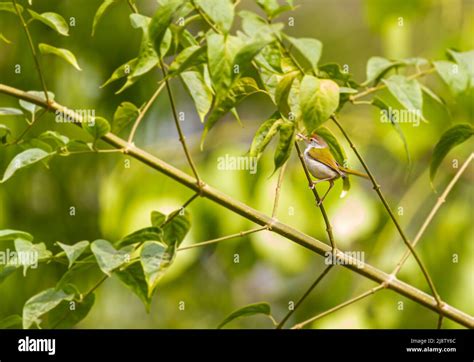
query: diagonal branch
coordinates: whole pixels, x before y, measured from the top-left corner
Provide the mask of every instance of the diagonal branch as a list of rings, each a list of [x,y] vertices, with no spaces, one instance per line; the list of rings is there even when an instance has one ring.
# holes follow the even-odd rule
[[[332,250],[330,246],[290,226],[273,219],[269,216],[264,214],[208,185],[204,185],[200,189],[196,179],[145,151],[136,147],[129,147],[128,154],[132,157],[169,177],[186,187],[197,192],[201,192],[202,196],[241,216],[262,226],[271,226],[271,231],[276,233],[320,255],[324,256]],[[400,280],[369,264],[362,262],[338,250],[335,255],[340,261],[341,266],[378,283],[384,283],[390,289],[438,313],[442,314],[448,318],[466,327],[474,328],[474,317],[446,303],[440,311],[436,299],[411,285]],[[64,112],[67,108],[55,102],[48,103],[42,99],[15,88],[0,83],[0,93],[6,94],[18,99],[22,99],[48,109],[52,112]],[[102,137],[103,141],[118,149],[126,149],[127,141],[113,134],[109,133]],[[79,126],[80,115],[74,115]]]

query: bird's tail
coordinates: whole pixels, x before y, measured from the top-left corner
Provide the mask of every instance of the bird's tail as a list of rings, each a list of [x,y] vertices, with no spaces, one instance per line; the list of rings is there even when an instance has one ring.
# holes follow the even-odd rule
[[[348,174],[361,177],[368,179],[369,179],[369,176],[367,174],[359,172],[359,171],[354,170],[342,167],[340,167],[340,170],[347,174]]]

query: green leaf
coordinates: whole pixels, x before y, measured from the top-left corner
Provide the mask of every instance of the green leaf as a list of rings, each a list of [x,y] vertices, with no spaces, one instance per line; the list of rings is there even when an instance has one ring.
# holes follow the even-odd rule
[[[12,315],[0,320],[0,329],[21,329],[22,325],[22,320],[21,316],[17,315]]]
[[[139,115],[140,111],[133,103],[127,102],[122,102],[117,108],[114,114],[112,126],[112,132],[117,133],[121,132],[128,124],[136,120]]]
[[[0,11],[5,11],[10,12],[16,15],[17,13],[13,4],[14,3],[8,2],[0,2]],[[24,9],[23,8],[21,5],[17,4],[17,9],[18,7],[19,12],[23,12]]]
[[[61,48],[57,48],[53,46],[44,43],[40,43],[38,47],[39,47],[40,52],[43,54],[51,54],[57,56],[61,58],[70,64],[75,68],[80,71],[82,70],[79,66],[76,59],[75,55],[70,51],[66,49]]]
[[[405,152],[407,159],[409,170],[411,167],[411,158],[408,146],[408,143],[404,134],[396,119],[392,116],[391,109],[383,100],[378,97],[376,97],[372,100],[372,104],[380,109],[382,113],[380,118],[384,123],[384,119],[390,122],[396,131],[400,138],[404,146]]]
[[[137,62],[137,58],[135,58],[123,64],[116,69],[105,83],[100,86],[100,88],[102,88],[116,80],[129,76],[133,70]]]
[[[307,132],[311,133],[329,119],[329,118],[336,110],[339,104],[339,88],[337,84],[331,80],[324,79],[320,80],[315,77],[309,75],[305,75],[301,83],[300,90],[300,104],[303,121]]]
[[[98,239],[91,244],[91,249],[96,258],[97,261],[100,268],[106,275],[111,276],[111,273],[122,266],[130,261],[131,257],[131,252],[133,252],[133,246],[129,246],[116,250],[111,243],[107,241],[102,239]]]
[[[33,114],[37,112],[39,110],[43,108],[37,105],[23,100],[19,100],[19,103],[21,107]],[[27,93],[44,101],[47,100],[43,91],[28,91]],[[55,97],[54,93],[48,91],[48,98],[53,101]]]
[[[0,107],[0,116],[11,115],[23,115],[23,113],[20,109],[14,108],[4,107]]]
[[[147,312],[151,311],[150,310],[151,302],[152,297],[148,297],[148,287],[143,270],[140,262],[133,263],[125,269],[116,271],[115,274],[129,289],[141,299],[145,306]]]
[[[71,268],[71,267],[74,263],[82,254],[87,248],[89,246],[89,242],[87,241],[81,241],[77,243],[72,245],[69,245],[58,242],[57,243],[64,251],[69,262],[69,266],[67,267]]]
[[[94,117],[93,119],[82,123],[82,127],[94,138],[94,141],[96,141],[110,132],[111,128],[110,125],[106,119],[101,117]]]
[[[433,182],[438,170],[441,163],[451,149],[469,139],[474,133],[474,128],[469,124],[458,124],[448,129],[448,130],[443,133],[440,139],[434,148],[430,166],[430,178],[431,182]]]
[[[299,73],[297,72],[291,72],[285,75],[279,82],[275,92],[275,101],[281,114],[288,116],[291,111],[290,104],[289,106],[288,100],[293,82]]]
[[[64,300],[47,314],[47,326],[44,328],[57,329],[70,329],[76,325],[86,317],[92,308],[95,301],[95,294],[89,294],[82,300],[73,300],[75,301]]]
[[[94,17],[93,21],[92,30],[91,36],[94,36],[96,28],[99,22],[106,11],[110,6],[116,2],[115,0],[104,0],[97,10]]]
[[[2,179],[0,181],[2,183],[9,179],[18,170],[26,167],[52,156],[53,153],[49,153],[39,148],[32,148],[24,151],[14,157],[7,167],[4,174]]]
[[[32,242],[20,238],[16,238],[14,242],[17,255],[17,261],[16,265],[20,265],[23,266],[23,273],[25,277],[27,270],[31,267],[36,268],[38,263],[45,260],[51,258],[52,254],[46,247],[44,243],[33,244]]]
[[[205,63],[207,59],[207,47],[197,45],[193,45],[182,50],[176,57],[171,64],[169,68],[169,74],[177,74],[182,72],[192,67]]]
[[[163,241],[169,246],[176,244],[177,248],[184,239],[189,230],[191,226],[191,223],[189,214],[186,210],[178,209],[166,216],[158,211],[153,211],[151,214],[151,221],[154,226],[163,228]]]
[[[265,47],[273,41],[273,39],[269,37],[255,40],[244,45],[236,54],[233,63],[233,67],[238,66],[240,72],[232,72],[233,77],[234,79],[240,76],[245,75],[252,67],[252,61],[262,50]]]
[[[469,87],[472,88],[474,87],[474,49],[466,52],[457,52],[453,50],[448,50],[448,53],[464,71],[466,73],[469,80]]]
[[[394,62],[385,58],[376,56],[372,57],[368,60],[366,72],[367,78],[364,84],[366,85],[373,82],[376,84],[389,70],[399,65],[399,62]]]
[[[271,18],[274,13],[280,8],[280,4],[279,4],[278,0],[257,0],[257,4],[263,9],[269,18]]]
[[[196,4],[210,19],[212,23],[216,25],[218,29],[222,30],[224,33],[228,33],[232,26],[234,18],[234,6],[231,0],[195,0]]]
[[[31,241],[33,240],[33,236],[29,233],[22,231],[7,229],[3,229],[5,230],[0,230],[0,241],[13,240],[19,238],[26,240]]]
[[[163,230],[156,226],[148,227],[136,231],[128,235],[121,239],[118,243],[119,246],[125,246],[143,242],[148,241],[163,241]]]
[[[255,157],[259,158],[262,153],[266,147],[279,130],[279,128],[283,122],[278,112],[276,112],[266,121],[260,126],[255,135],[252,142],[249,153],[249,157]]]
[[[295,138],[295,124],[292,122],[284,122],[279,128],[279,141],[277,147],[275,151],[274,159],[274,163],[275,167],[274,172],[276,172],[288,159],[291,153],[292,148]]]
[[[242,22],[242,28],[247,35],[253,38],[257,34],[261,36],[273,36],[281,31],[285,26],[281,23],[276,23],[270,24],[264,19],[253,12],[244,10],[239,12]]]
[[[44,132],[38,136],[38,139],[43,140],[50,140],[54,142],[56,146],[62,147],[69,143],[69,139],[68,137],[61,134],[58,132],[49,130]]]
[[[237,80],[228,93],[223,96],[216,98],[213,109],[209,115],[205,124],[205,127],[201,139],[201,149],[203,146],[205,138],[208,132],[217,122],[223,116],[242,101],[245,97],[261,91],[253,78],[245,77]]]
[[[5,126],[4,124],[0,124],[0,143],[2,144],[6,144],[8,136],[11,135],[11,131],[9,127]]]
[[[47,26],[54,30],[60,34],[65,36],[69,36],[68,31],[69,33],[69,27],[67,23],[64,18],[60,15],[56,13],[52,12],[47,12],[39,14],[29,8],[28,11],[32,17],[32,18],[41,22]]]
[[[158,282],[172,263],[176,254],[176,243],[169,246],[153,241],[146,241],[142,248],[140,258],[148,288],[148,292],[147,294],[150,299],[153,295]]]
[[[449,61],[436,61],[432,64],[434,64],[436,71],[447,85],[451,92],[456,96],[466,91],[468,87],[469,83],[469,78],[467,72],[463,71],[456,63]]]
[[[392,75],[390,78],[382,80],[388,88],[391,93],[398,101],[402,105],[408,110],[418,117],[423,118],[422,113],[423,101],[423,97],[421,87],[417,80],[413,79],[409,80],[405,76],[397,75]]]
[[[163,55],[161,45],[164,38],[167,30],[172,21],[174,15],[183,2],[182,0],[170,0],[164,5],[159,7],[157,11],[151,20],[149,26],[149,36],[152,43],[158,55]]]
[[[212,80],[212,84],[216,92],[216,96],[221,97],[228,92],[231,85],[233,76],[232,73],[233,62],[234,58],[241,46],[241,42],[239,38],[228,36],[226,37],[221,34],[209,33],[207,37],[207,55],[208,59],[210,76]]]
[[[91,143],[87,143],[83,141],[79,140],[72,140],[66,145],[66,149],[68,152],[87,151],[93,151],[94,149],[93,144]]]
[[[29,299],[25,304],[23,308],[23,329],[29,329],[34,323],[39,327],[42,321],[41,321],[40,317],[47,313],[60,304],[63,300],[72,300],[74,296],[74,293],[70,293],[63,290],[58,290],[54,288],[51,288],[43,291]]]
[[[310,64],[313,71],[317,72],[318,68],[317,66],[322,52],[322,44],[319,40],[311,38],[294,38],[289,36],[285,36],[288,40],[301,54],[306,60]]]
[[[182,80],[188,92],[192,98],[194,102],[197,112],[201,121],[204,122],[205,117],[209,111],[212,105],[212,101],[213,97],[212,90],[205,82],[204,76],[201,72],[197,71],[188,71],[180,74]]]
[[[247,317],[262,314],[269,316],[271,315],[271,308],[269,304],[265,302],[261,302],[259,303],[251,304],[241,308],[237,310],[232,313],[221,322],[217,328],[220,329],[227,324],[232,321],[238,318],[243,317]]]

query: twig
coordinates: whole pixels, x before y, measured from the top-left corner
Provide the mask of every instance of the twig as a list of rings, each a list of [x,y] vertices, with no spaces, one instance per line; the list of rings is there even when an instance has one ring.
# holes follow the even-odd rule
[[[45,96],[45,98],[49,106],[50,101],[46,85],[37,55],[34,43],[33,41],[27,25],[18,7],[16,0],[12,0],[15,10],[17,14],[20,19],[21,23],[26,34],[28,40],[29,46],[31,50],[37,70],[42,86]]]
[[[196,193],[191,197],[177,210],[176,210],[170,214],[170,216],[165,220],[161,226],[162,227],[163,227],[169,223],[178,215],[179,215],[182,210],[183,210],[190,204],[198,197],[199,197],[199,193]]]
[[[254,233],[264,230],[268,229],[268,226],[263,226],[265,227],[261,227],[245,231],[242,231],[238,233],[226,236],[219,238],[206,241],[190,245],[190,246],[181,247],[177,249],[177,251],[181,251],[213,244],[223,241],[229,240],[235,238],[241,237]]]
[[[181,127],[179,123],[178,115],[174,98],[173,94],[172,94],[166,70],[161,55],[159,58],[164,80],[167,90],[175,124],[179,135],[179,139],[181,143],[188,162],[197,181],[197,184],[200,190],[201,190],[204,185],[200,178],[196,167],[190,153],[183,133]]]
[[[243,217],[259,225],[267,227],[271,225],[269,230],[325,257],[331,250],[330,246],[294,228],[264,214],[208,185],[206,185],[200,189],[197,184],[196,179],[145,151],[137,147],[133,147],[128,150],[128,154],[132,157],[192,190],[202,193],[202,196]],[[437,301],[431,296],[416,288],[411,285],[392,277],[381,270],[369,264],[354,260],[349,256],[342,253],[339,257],[341,261],[341,266],[378,283],[386,283],[388,288],[436,312],[439,311]],[[42,99],[18,89],[0,83],[0,93],[6,94],[16,98],[21,99],[48,109],[52,112],[65,112],[66,108],[56,102],[49,104]],[[465,327],[474,328],[474,318],[468,314],[446,303],[440,313]],[[101,137],[103,141],[118,149],[127,149],[127,142],[114,134],[109,133]],[[75,119],[74,126],[80,126],[80,115],[74,114]]]
[[[158,87],[152,96],[148,101],[144,107],[140,112],[137,118],[134,123],[128,139],[128,143],[131,144],[133,141],[137,128],[144,116],[156,99],[165,85],[165,81],[164,83],[163,80],[159,82],[159,86]]]
[[[363,158],[335,116],[334,115],[330,117],[344,136],[365,170],[371,181],[377,194],[398,231],[403,241],[408,248],[410,252],[414,257],[420,268],[437,302],[439,311],[441,313],[443,303],[426,268],[408,239],[396,218],[381,191],[380,186],[376,181]]]
[[[128,4],[132,11],[132,12],[137,13],[138,13],[138,10],[136,6],[131,0],[127,0]]]
[[[287,163],[286,161],[283,166],[282,166],[280,170],[276,188],[275,192],[274,205],[273,204],[272,218],[275,218],[277,213],[281,188],[281,187],[286,169]]]
[[[369,88],[364,91],[360,92],[349,97],[350,102],[352,103],[356,100],[362,97],[364,97],[370,94],[385,88],[387,87],[384,83],[380,83],[380,84],[374,87]],[[424,76],[431,73],[435,71],[435,68],[430,68],[423,71],[418,72],[407,77],[407,79],[411,80],[414,79]]]
[[[336,243],[333,235],[332,228],[330,221],[323,204],[320,202],[320,198],[315,186],[314,188],[310,186],[313,186],[311,177],[300,148],[295,140],[295,147],[306,177],[311,189],[315,198],[316,204],[320,205],[319,207],[324,220],[329,240],[333,250],[332,251],[334,254],[337,249]]]
[[[295,305],[293,309],[289,311],[286,315],[276,327],[276,329],[282,329],[285,323],[291,316],[313,290],[327,274],[333,266],[332,264],[328,266],[324,269],[324,270],[301,297]]]
[[[304,326],[330,314],[339,310],[364,298],[375,293],[380,290],[384,288],[383,284],[373,288],[368,291],[363,293],[358,296],[351,299],[332,308],[298,324],[294,325],[291,329],[300,329],[304,327]]]
[[[450,182],[442,194],[438,199],[436,203],[419,230],[413,242],[412,241],[412,246],[415,247],[421,238],[434,217],[442,205],[445,201],[448,195],[456,183],[467,168],[469,164],[474,158],[474,153],[471,153],[467,160],[463,164],[456,174]],[[397,275],[403,265],[406,261],[409,256],[410,256],[410,252],[407,250],[401,259],[392,273],[392,275]]]

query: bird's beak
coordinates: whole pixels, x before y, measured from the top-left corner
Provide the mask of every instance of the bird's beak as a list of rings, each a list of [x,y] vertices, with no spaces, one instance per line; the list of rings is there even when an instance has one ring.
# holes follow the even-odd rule
[[[308,142],[308,138],[302,134],[300,132],[299,134],[298,132],[297,137],[299,137],[299,139],[303,140],[307,142]]]

